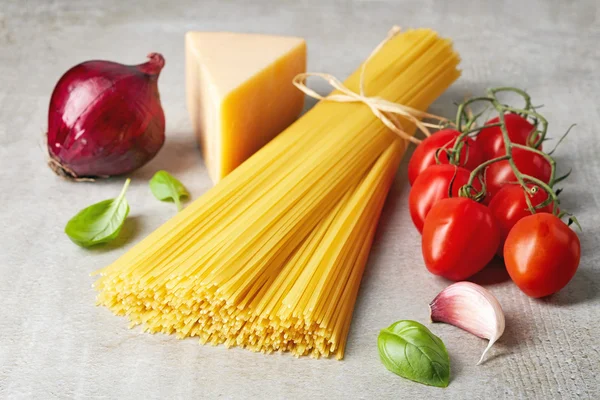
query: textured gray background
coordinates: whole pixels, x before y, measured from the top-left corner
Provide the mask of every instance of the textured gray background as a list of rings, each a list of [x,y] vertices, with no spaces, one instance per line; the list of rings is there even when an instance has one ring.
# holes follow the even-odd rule
[[[0,385],[0,398],[466,398],[471,399],[510,398],[600,398],[598,371],[600,367],[598,331],[600,274],[598,246],[600,164],[598,138],[600,77],[600,7],[597,1],[392,1],[233,1],[219,0],[159,1],[0,1]],[[583,226],[581,268],[571,283],[559,294],[543,300],[528,299],[507,279],[501,268],[491,268],[476,279],[495,293],[506,310],[508,328],[484,365],[474,366],[486,342],[449,325],[434,325],[430,328],[446,342],[452,362],[451,385],[445,390],[408,382],[387,371],[378,360],[376,341],[378,330],[400,319],[428,320],[428,302],[448,283],[427,273],[421,260],[419,237],[411,224],[407,208],[406,161],[402,167],[389,196],[359,296],[344,361],[296,359],[286,355],[266,356],[245,351],[200,346],[195,341],[129,331],[125,320],[95,306],[89,273],[111,262],[174,213],[174,206],[157,202],[150,193],[146,182],[156,170],[165,168],[180,178],[196,199],[211,185],[192,137],[184,102],[183,35],[186,30],[228,30],[298,35],[307,38],[310,71],[330,72],[342,78],[354,70],[393,25],[433,27],[454,40],[462,58],[463,77],[432,107],[434,112],[451,117],[454,101],[493,85],[514,85],[527,88],[549,118],[551,136],[558,136],[574,121],[579,125],[557,154],[562,169],[572,166],[575,172],[565,185],[563,206],[577,214]],[[167,119],[167,144],[155,160],[134,175],[128,196],[132,209],[120,244],[92,250],[79,249],[63,233],[64,224],[79,208],[117,194],[123,182],[122,178],[94,183],[69,183],[54,176],[45,165],[44,139],[48,101],[54,84],[65,69],[86,59],[101,58],[130,63],[141,63],[149,51],[162,51],[168,62],[159,83]]]

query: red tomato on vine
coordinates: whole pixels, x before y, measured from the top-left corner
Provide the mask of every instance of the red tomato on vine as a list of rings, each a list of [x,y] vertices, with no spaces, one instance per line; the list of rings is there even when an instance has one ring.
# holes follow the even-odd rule
[[[513,160],[520,173],[535,177],[546,183],[550,183],[552,168],[548,160],[541,155],[528,150],[517,148],[513,148],[512,152]],[[485,180],[487,192],[486,198],[489,202],[504,185],[517,183],[517,179],[507,159],[492,164],[485,169]]]
[[[535,192],[529,195],[518,183],[513,185],[506,185],[500,189],[490,202],[489,209],[497,222],[500,230],[501,240],[497,253],[499,256],[503,256],[503,251],[504,243],[509,232],[516,223],[521,219],[532,214],[525,199],[529,197],[532,206],[535,207],[543,203],[548,199],[548,195],[544,190],[537,186],[532,184],[527,185],[529,189]],[[553,213],[553,203],[550,203],[542,208],[535,209],[536,213]]]
[[[505,113],[504,119],[508,135],[512,143],[524,145],[534,145],[532,134],[535,130],[535,126],[529,122],[526,118],[514,113]],[[499,157],[505,154],[505,145],[500,125],[495,127],[483,128],[477,136],[477,141],[486,159],[490,159]],[[486,122],[484,125],[498,124],[500,121],[499,117],[495,117]]]
[[[408,167],[408,176],[410,184],[413,185],[419,174],[431,166],[436,164],[436,152],[438,153],[438,157],[440,164],[449,164],[448,153],[443,150],[448,150],[452,149],[461,133],[453,129],[444,129],[435,133],[422,141],[416,148],[410,160]],[[472,170],[484,161],[484,155],[478,143],[469,137],[462,139],[463,145],[461,149],[458,165],[465,168],[470,171]]]
[[[551,214],[540,213],[528,216],[518,221],[509,233],[504,246],[504,257],[507,270],[511,278],[524,293],[531,297],[537,298],[547,296],[561,290],[573,277],[578,267],[580,260],[580,242],[576,233],[557,217]]]
[[[420,174],[412,186],[409,196],[409,208],[412,220],[417,229],[422,232],[424,222],[428,213],[435,204],[442,199],[449,197],[449,190],[451,182],[452,184],[452,197],[458,196],[459,189],[468,182],[470,173],[467,169],[448,164],[432,165]],[[481,190],[481,186],[479,181],[475,180],[473,184],[476,190]]]
[[[448,279],[458,281],[466,279],[483,269],[491,260],[496,252],[500,241],[500,233],[496,221],[487,207],[468,198],[462,197],[442,199],[432,208],[425,220],[422,239],[422,249],[425,265],[430,272]]]

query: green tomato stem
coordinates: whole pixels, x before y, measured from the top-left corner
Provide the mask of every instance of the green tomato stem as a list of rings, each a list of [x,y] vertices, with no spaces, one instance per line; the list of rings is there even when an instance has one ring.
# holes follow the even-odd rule
[[[556,181],[556,162],[550,156],[537,148],[545,138],[548,126],[547,120],[540,114],[536,110],[532,104],[530,96],[523,90],[511,87],[496,87],[488,90],[488,96],[471,98],[459,105],[456,118],[456,129],[461,132],[452,149],[448,150],[451,163],[458,165],[460,152],[462,148],[465,137],[488,127],[500,127],[505,148],[505,155],[487,161],[479,165],[471,172],[468,182],[459,191],[460,195],[478,200],[484,197],[486,190],[483,173],[488,166],[494,163],[507,160],[519,184],[526,193],[526,200],[529,210],[534,214],[536,209],[544,207],[552,202],[554,215],[558,215],[558,195],[552,190],[552,186]],[[550,182],[547,183],[535,177],[521,173],[514,162],[513,151],[514,147],[536,153],[544,158],[551,166]],[[507,130],[505,116],[506,112],[516,113],[534,119],[535,130],[531,132],[527,142],[528,146],[512,143]],[[465,108],[470,104],[481,101],[490,102],[498,114],[499,122],[471,129],[474,120],[469,120],[463,132],[463,119],[466,115]],[[521,96],[525,103],[524,108],[517,108],[500,103],[496,95],[500,92],[512,92]],[[539,189],[527,187],[527,182],[534,184],[548,193],[548,198],[539,205],[533,206],[530,197]],[[478,177],[482,184],[482,190],[473,196],[473,182]],[[542,126],[538,130],[538,124]],[[536,139],[532,144],[532,138]]]
[[[492,103],[493,99],[486,97],[480,97],[482,96],[469,99],[459,105],[457,113],[456,129],[462,133],[457,138],[452,149],[449,150],[449,159],[451,164],[459,165],[460,161],[460,153],[464,144],[464,139],[471,133],[480,131],[483,128],[492,126],[493,125],[488,125],[477,128],[471,129],[472,124],[476,121],[476,117],[469,121],[463,132],[462,123],[462,118],[465,113],[464,109],[470,104],[483,101]],[[465,159],[464,163],[466,163]]]
[[[532,106],[531,99],[528,93],[521,89],[516,88],[512,87],[498,87],[496,88],[492,88],[487,91],[492,95],[492,97],[496,98],[496,93],[503,92],[507,92],[507,91],[515,93],[519,95],[524,98],[525,104],[525,109],[530,110],[535,108]]]
[[[502,124],[498,123],[492,123],[494,124],[490,124],[484,125],[480,127],[475,128],[466,131],[462,133],[466,135],[464,136],[467,136],[473,133],[481,131],[482,129],[496,127],[498,127]]]
[[[507,160],[518,182],[529,195],[533,194],[526,184],[526,179],[540,186],[556,201],[556,196],[550,186],[536,178],[521,173],[516,166],[512,153],[513,148],[520,148],[537,153],[546,159],[549,163],[551,167],[551,185],[555,178],[556,168],[556,162],[549,156],[537,149],[517,144],[513,144],[510,140],[506,126],[505,113],[507,111],[528,113],[536,116],[543,124],[547,124],[546,119],[534,111],[529,110],[531,107],[531,101],[529,96],[525,92],[515,88],[502,88],[489,89],[490,97],[480,97],[471,99],[463,103],[463,107],[475,101],[489,101],[498,112],[499,123],[481,127],[473,130],[467,130],[458,137],[453,149],[455,158],[460,151],[463,139],[474,131],[479,131],[485,127],[499,126],[501,130],[502,136],[505,146],[505,155],[485,162],[481,164],[471,172],[468,182],[466,186],[465,190],[460,190],[462,194],[469,196],[468,189],[473,187],[473,183],[476,177],[482,173],[488,166],[494,163]],[[501,91],[512,91],[521,95],[525,100],[527,110],[518,109],[501,104],[494,95]],[[535,209],[528,197],[527,202],[532,213],[535,213]],[[463,111],[459,109],[457,126],[461,126],[460,117]],[[480,193],[476,197],[482,197]],[[540,181],[543,185],[539,185]]]
[[[551,198],[553,202],[553,212],[555,215],[558,207],[558,198],[556,194],[548,184],[541,180],[532,176],[528,175],[522,174],[523,179],[532,183],[540,187],[547,192],[549,198]],[[533,194],[530,189],[526,189],[528,194]],[[537,207],[540,208],[542,207]]]
[[[513,147],[518,148],[524,148],[530,151],[537,152],[543,156],[547,160],[551,158],[537,149],[517,144],[513,144],[510,140],[506,126],[504,114],[507,111],[517,112],[522,110],[515,109],[501,104],[495,99],[493,103],[495,108],[499,113],[499,118],[501,125],[501,129],[505,147],[506,154],[510,166],[519,183],[529,195],[535,194],[527,186],[525,180],[527,180],[543,188],[554,201],[554,208],[556,211],[557,203],[556,195],[548,184],[534,177],[523,174],[519,171],[514,161],[512,153]],[[552,159],[551,164],[552,169],[551,176],[551,184],[555,174],[555,163]],[[528,201],[528,205],[531,212],[535,214],[535,208],[532,206],[530,201]],[[490,93],[494,96],[494,91]]]
[[[465,110],[466,106],[479,101],[490,101],[490,103],[493,99],[483,96],[479,96],[481,97],[477,97],[471,98],[460,104],[459,104],[457,112],[456,121],[456,128],[457,130],[462,132],[462,119],[465,114]]]
[[[539,147],[545,138],[547,132],[548,124],[547,120],[542,115],[538,113],[534,110],[524,109],[515,108],[510,106],[500,104],[496,99],[495,101],[502,106],[503,111],[509,111],[515,113],[521,114],[525,114],[529,116],[533,116],[536,120],[536,129],[531,133],[530,137],[535,134],[537,134],[537,140],[533,143],[527,143],[535,148]],[[542,127],[542,130],[537,129],[537,123],[541,123]]]

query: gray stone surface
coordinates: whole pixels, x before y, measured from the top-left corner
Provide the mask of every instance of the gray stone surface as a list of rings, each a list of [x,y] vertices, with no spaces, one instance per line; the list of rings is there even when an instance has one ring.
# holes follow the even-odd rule
[[[600,296],[599,234],[600,168],[598,138],[600,77],[600,7],[597,1],[370,1],[281,0],[241,1],[211,0],[183,1],[41,1],[0,0],[0,390],[0,398],[426,398],[481,399],[504,398],[600,398],[598,371],[600,367],[598,331]],[[454,111],[452,102],[496,84],[526,87],[550,120],[550,135],[557,137],[576,121],[578,126],[556,154],[562,171],[572,166],[574,175],[565,183],[563,206],[577,214],[583,226],[581,268],[571,283],[557,295],[537,301],[523,295],[503,274],[501,268],[493,268],[478,278],[497,296],[507,312],[507,330],[484,365],[474,366],[487,342],[446,324],[430,326],[446,342],[452,362],[451,385],[446,389],[431,388],[401,379],[384,369],[378,358],[376,343],[378,330],[400,319],[428,320],[428,302],[448,283],[427,273],[421,260],[419,236],[412,227],[407,208],[406,161],[401,168],[388,199],[358,299],[344,361],[302,359],[201,346],[196,341],[130,331],[125,320],[94,306],[91,272],[109,263],[174,214],[174,207],[154,200],[146,182],[161,167],[181,178],[196,199],[211,186],[192,136],[184,102],[183,35],[186,30],[227,30],[301,35],[308,40],[310,70],[330,72],[341,78],[352,72],[393,24],[409,27],[432,27],[454,40],[462,58],[463,77],[434,105],[433,111],[450,117]],[[151,51],[162,51],[168,62],[159,83],[167,119],[168,141],[158,157],[134,175],[128,198],[133,208],[120,244],[92,250],[79,249],[62,233],[65,222],[80,208],[118,193],[123,179],[86,183],[69,183],[54,176],[45,165],[44,136],[49,95],[62,72],[79,62],[96,57],[137,64]]]

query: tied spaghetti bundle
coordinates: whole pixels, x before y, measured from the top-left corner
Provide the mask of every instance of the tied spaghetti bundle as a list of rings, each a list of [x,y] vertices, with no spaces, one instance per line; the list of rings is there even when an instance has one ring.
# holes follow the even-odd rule
[[[151,332],[175,333],[179,337],[196,336],[204,343],[238,346],[261,352],[289,351],[298,356],[304,355],[342,358],[356,297],[382,207],[407,143],[387,127],[364,100],[354,102],[322,101],[208,192],[143,240],[114,263],[99,271],[101,276],[94,286],[99,290],[98,303]],[[345,89],[392,102],[423,111],[459,76],[457,66],[459,59],[449,42],[430,30],[411,30],[391,37],[345,83]],[[402,126],[402,133],[414,134],[416,121],[381,113]]]

